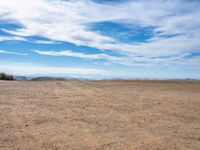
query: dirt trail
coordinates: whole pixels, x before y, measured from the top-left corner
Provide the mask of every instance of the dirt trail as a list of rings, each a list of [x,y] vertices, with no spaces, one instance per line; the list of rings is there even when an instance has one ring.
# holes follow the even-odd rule
[[[143,81],[16,81],[10,82],[0,81],[0,150],[44,150],[48,149],[57,150],[85,150],[101,150],[142,149],[181,149],[194,149],[198,150],[200,146],[200,83],[169,82]]]

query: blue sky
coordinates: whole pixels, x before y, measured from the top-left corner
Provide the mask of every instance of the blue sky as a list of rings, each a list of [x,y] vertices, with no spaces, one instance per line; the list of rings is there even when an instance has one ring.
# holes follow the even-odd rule
[[[176,0],[172,1],[168,0],[67,0],[0,0],[0,72],[5,72],[17,75],[27,75],[31,76],[36,75],[65,76],[96,78],[147,78],[152,79],[191,78],[200,79],[200,5],[200,1],[196,0]]]

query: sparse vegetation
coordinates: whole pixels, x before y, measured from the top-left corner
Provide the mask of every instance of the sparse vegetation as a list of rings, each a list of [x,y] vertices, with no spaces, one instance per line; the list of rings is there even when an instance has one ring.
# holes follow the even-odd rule
[[[9,75],[5,73],[0,73],[0,80],[15,80],[13,76],[11,75]]]

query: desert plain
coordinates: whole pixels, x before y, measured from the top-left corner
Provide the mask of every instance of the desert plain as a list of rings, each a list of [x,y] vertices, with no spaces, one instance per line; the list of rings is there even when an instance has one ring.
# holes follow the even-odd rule
[[[157,81],[0,81],[0,150],[136,150],[176,150],[200,150],[200,82]]]

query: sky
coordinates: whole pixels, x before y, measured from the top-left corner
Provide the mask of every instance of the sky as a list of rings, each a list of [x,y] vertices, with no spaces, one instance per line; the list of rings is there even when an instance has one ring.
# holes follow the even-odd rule
[[[200,79],[200,0],[0,0],[0,72],[4,72],[15,75],[38,76],[61,76],[78,77],[98,79],[110,78],[139,79],[183,79],[187,78]]]

